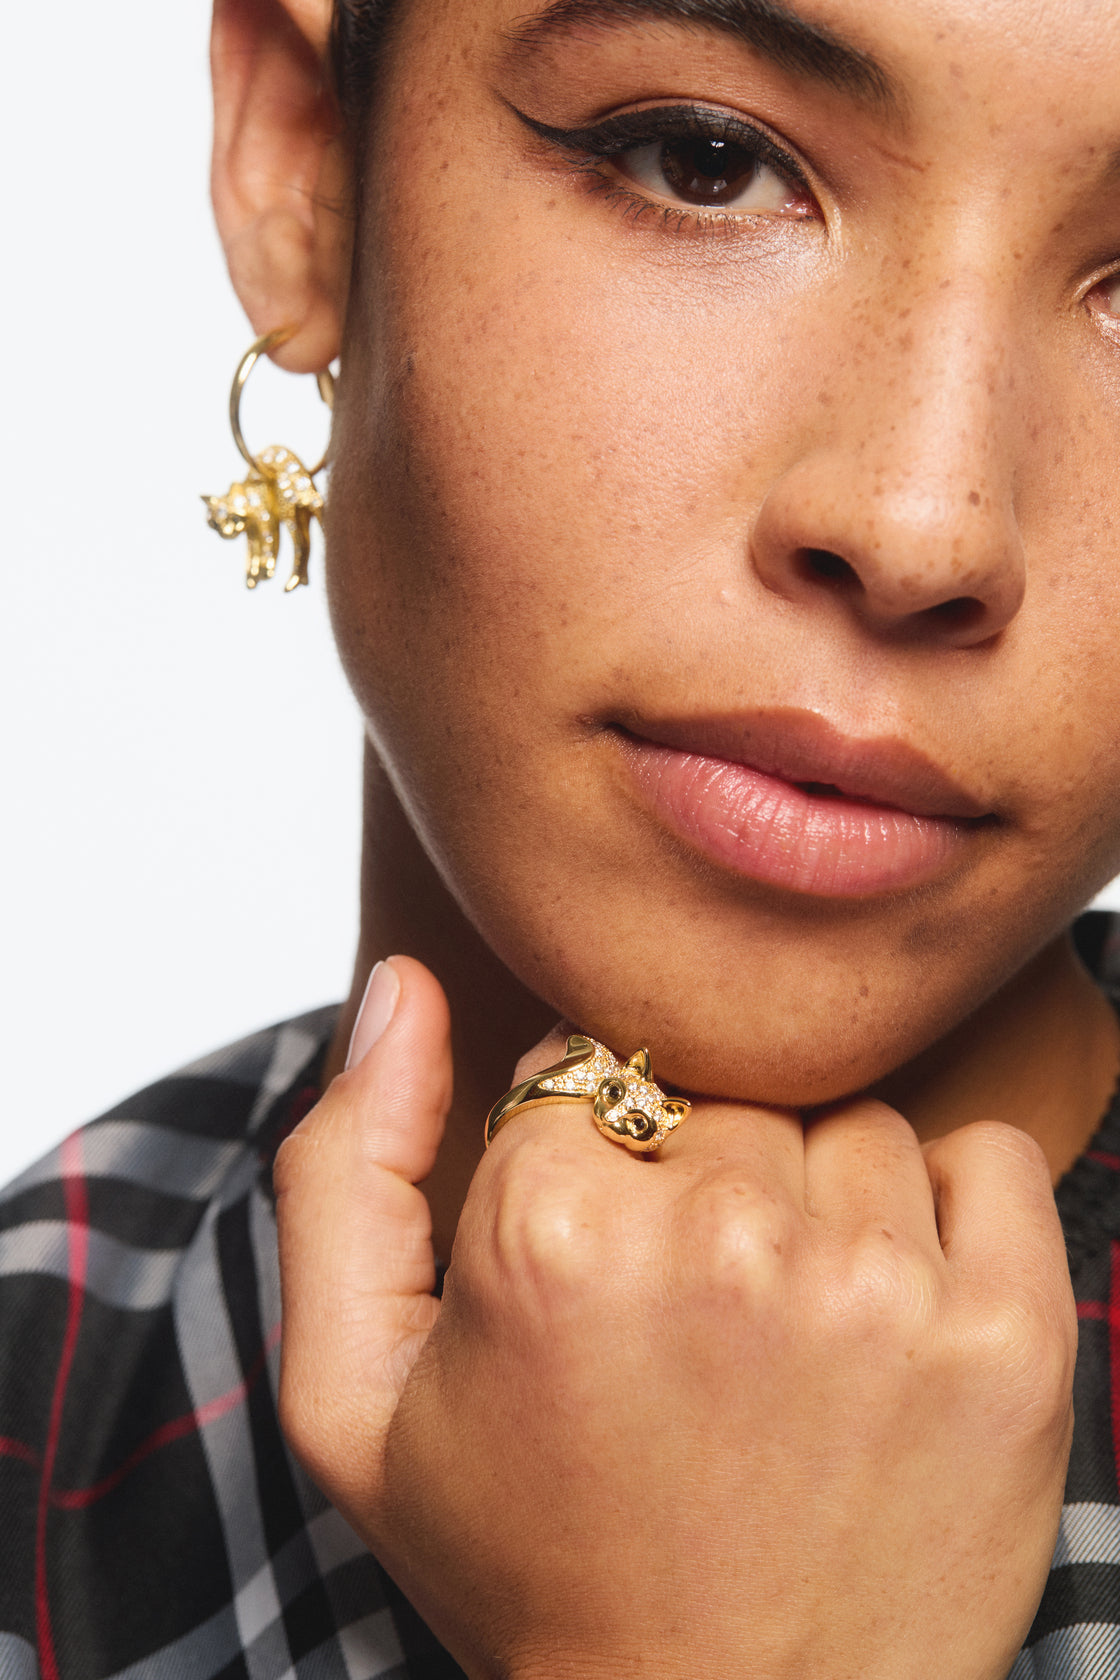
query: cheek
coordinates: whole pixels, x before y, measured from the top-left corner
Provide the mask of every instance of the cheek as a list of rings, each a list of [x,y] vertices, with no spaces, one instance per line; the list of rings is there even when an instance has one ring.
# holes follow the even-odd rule
[[[661,587],[666,553],[686,561],[696,539],[685,536],[705,498],[705,480],[712,472],[706,414],[682,414],[672,386],[672,363],[618,311],[607,320],[599,310],[595,335],[584,330],[585,300],[569,286],[562,294],[530,275],[498,304],[465,321],[428,319],[388,429],[396,444],[390,476],[403,491],[409,529],[419,534],[427,590],[435,589],[469,612],[472,602],[495,633],[546,631],[548,614],[582,615],[607,629],[649,605],[649,592]]]
[[[1027,549],[1028,583],[1024,607],[1009,632],[1004,671],[993,661],[992,704],[982,719],[983,735],[1008,766],[1008,795],[1021,813],[1021,826],[1034,860],[1033,890],[1046,892],[1050,875],[1075,907],[1120,868],[1120,496],[1113,467],[1119,416],[1115,389],[1101,390],[1099,407],[1086,413],[1082,388],[1065,403],[1052,399],[1048,426],[1032,435],[1029,478],[1025,473],[1019,511]]]
[[[363,255],[366,274],[393,274],[394,285],[366,288],[367,328],[354,348],[365,363],[352,376],[363,392],[359,450],[342,453],[334,488],[378,541],[377,599],[401,614],[392,628],[441,652],[438,680],[467,685],[490,678],[515,646],[525,662],[561,648],[569,692],[578,708],[581,673],[630,659],[689,651],[719,591],[745,567],[751,511],[776,465],[774,451],[791,447],[791,392],[803,389],[795,353],[778,322],[729,305],[718,277],[705,289],[633,262],[616,273],[593,240],[578,245],[563,231],[572,210],[545,203],[531,232],[522,212],[456,202],[403,220],[391,199]],[[439,229],[438,246],[415,238],[416,222]]]

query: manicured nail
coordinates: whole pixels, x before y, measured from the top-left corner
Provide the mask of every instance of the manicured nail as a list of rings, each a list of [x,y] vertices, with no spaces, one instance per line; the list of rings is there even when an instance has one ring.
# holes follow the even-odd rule
[[[400,994],[400,982],[396,972],[388,962],[382,961],[376,964],[369,977],[351,1037],[346,1063],[347,1070],[358,1064],[380,1039],[392,1019]]]

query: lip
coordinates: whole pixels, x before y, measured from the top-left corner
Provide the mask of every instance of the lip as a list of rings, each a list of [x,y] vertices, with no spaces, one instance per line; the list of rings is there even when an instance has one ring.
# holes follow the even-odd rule
[[[995,811],[929,757],[901,739],[849,737],[815,712],[775,710],[731,716],[628,722],[615,728],[642,800],[663,823],[713,861],[749,878],[802,893],[831,898],[865,897],[920,885],[959,861],[977,831],[997,821]]]

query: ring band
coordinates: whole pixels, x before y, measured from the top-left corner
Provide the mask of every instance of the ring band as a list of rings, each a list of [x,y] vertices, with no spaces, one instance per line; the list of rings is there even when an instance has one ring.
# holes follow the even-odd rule
[[[691,1106],[686,1100],[667,1097],[653,1081],[648,1049],[640,1049],[625,1062],[620,1062],[605,1045],[582,1034],[571,1034],[564,1059],[512,1088],[491,1110],[484,1127],[486,1148],[514,1113],[556,1102],[592,1101],[595,1126],[605,1137],[635,1153],[647,1153],[657,1149],[685,1118]]]

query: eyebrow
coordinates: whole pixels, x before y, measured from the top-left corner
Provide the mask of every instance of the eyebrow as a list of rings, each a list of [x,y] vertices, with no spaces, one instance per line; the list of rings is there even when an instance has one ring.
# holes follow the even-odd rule
[[[780,0],[553,0],[542,13],[520,21],[511,34],[514,48],[540,49],[558,37],[586,30],[639,25],[650,21],[711,29],[730,35],[765,54],[775,64],[798,75],[808,77],[867,104],[895,110],[901,103],[897,88],[883,67],[868,53],[843,40],[828,27],[805,19]]]

